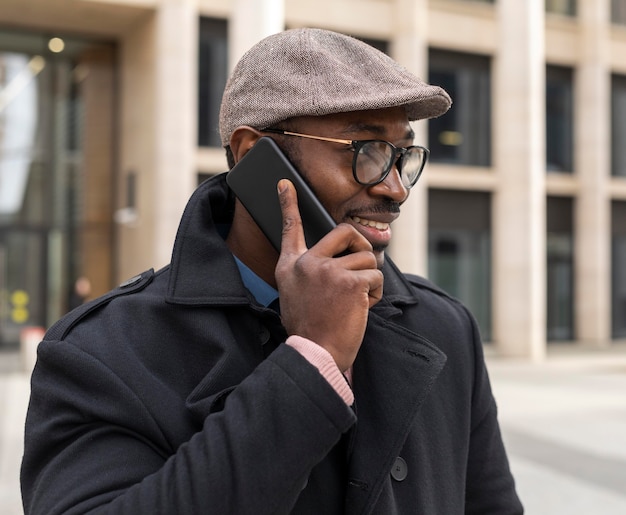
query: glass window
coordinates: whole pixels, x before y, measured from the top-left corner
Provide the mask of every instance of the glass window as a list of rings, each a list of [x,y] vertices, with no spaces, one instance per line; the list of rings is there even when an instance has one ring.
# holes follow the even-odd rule
[[[431,151],[431,161],[478,166],[491,166],[491,108],[490,61],[489,57],[431,49],[429,53],[429,81],[444,88],[451,96],[454,102],[451,110],[442,117],[429,120],[428,124],[429,138],[428,144]]]
[[[380,51],[386,54],[389,54],[389,43],[385,40],[374,39],[368,38],[358,38],[362,41],[366,43]]]
[[[611,0],[611,19],[612,23],[626,25],[626,0]]]
[[[223,92],[227,79],[228,68],[227,39],[227,21],[201,17],[199,33],[198,102],[198,146],[205,146],[222,147],[218,130],[219,111]]]
[[[572,223],[573,211],[573,203],[571,198],[548,197],[547,202],[547,338],[551,341],[573,340],[573,227]]]
[[[547,171],[551,171],[571,173],[573,169],[573,90],[572,69],[554,66],[548,66],[546,72],[546,141]]]
[[[428,267],[430,279],[446,291],[466,304],[476,318],[484,340],[490,340],[491,333],[491,195],[483,192],[463,192],[432,189],[429,193],[428,210]]]
[[[612,270],[611,274],[612,294],[612,334],[613,338],[626,338],[626,201],[614,201],[612,204]]]
[[[612,79],[611,112],[611,172],[613,176],[617,176],[626,177],[626,147],[623,142],[626,142],[626,76],[620,76],[614,75]]]
[[[545,8],[546,12],[567,15],[571,16],[575,16],[577,11],[577,4],[576,0],[546,0]]]

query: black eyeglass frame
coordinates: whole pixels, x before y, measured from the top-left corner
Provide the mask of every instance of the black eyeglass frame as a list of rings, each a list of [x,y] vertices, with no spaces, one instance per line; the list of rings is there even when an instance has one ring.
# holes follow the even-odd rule
[[[397,147],[390,142],[383,140],[350,140],[318,136],[298,133],[277,128],[268,128],[260,130],[261,132],[298,137],[342,144],[351,145],[355,151],[352,163],[352,168],[353,176],[356,182],[364,186],[373,186],[379,184],[385,180],[394,166],[395,165],[402,181],[402,167],[404,157],[408,151],[414,148],[420,149],[423,153],[423,158],[420,167],[415,176],[414,180],[408,185],[403,181],[402,184],[408,189],[412,188],[418,181],[424,169],[429,157],[430,151],[425,147],[417,145],[413,145],[408,147]],[[384,143],[391,148],[394,154],[388,165],[379,178],[370,182],[364,182],[359,179],[357,173],[357,161],[361,149],[364,145],[373,142]]]

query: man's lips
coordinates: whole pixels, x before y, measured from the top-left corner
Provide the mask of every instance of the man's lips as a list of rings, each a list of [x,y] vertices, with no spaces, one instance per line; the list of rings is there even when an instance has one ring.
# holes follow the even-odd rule
[[[357,216],[352,216],[351,219],[356,223],[365,227],[375,228],[380,231],[384,231],[390,228],[390,223],[378,221]]]
[[[391,239],[392,231],[390,225],[396,219],[398,215],[393,213],[380,214],[372,215],[372,218],[367,218],[363,216],[350,216],[350,220],[357,229],[370,243],[374,249],[382,250],[389,245]]]

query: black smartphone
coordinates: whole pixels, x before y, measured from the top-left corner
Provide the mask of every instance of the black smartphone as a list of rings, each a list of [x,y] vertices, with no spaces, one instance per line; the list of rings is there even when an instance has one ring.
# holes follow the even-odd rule
[[[313,192],[275,142],[270,137],[262,137],[228,173],[226,179],[229,186],[276,249],[280,252],[282,237],[282,215],[278,198],[277,185],[282,178],[289,179],[294,185],[297,192],[298,202],[306,243],[309,248],[335,227],[335,223]]]

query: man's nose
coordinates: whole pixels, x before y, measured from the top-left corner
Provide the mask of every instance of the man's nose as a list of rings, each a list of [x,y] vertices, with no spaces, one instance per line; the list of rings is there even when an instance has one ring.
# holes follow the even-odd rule
[[[408,197],[409,193],[409,189],[405,187],[402,181],[401,173],[398,164],[401,159],[401,155],[396,161],[388,174],[382,182],[371,187],[371,193],[377,195],[384,196],[398,203],[403,203]]]

